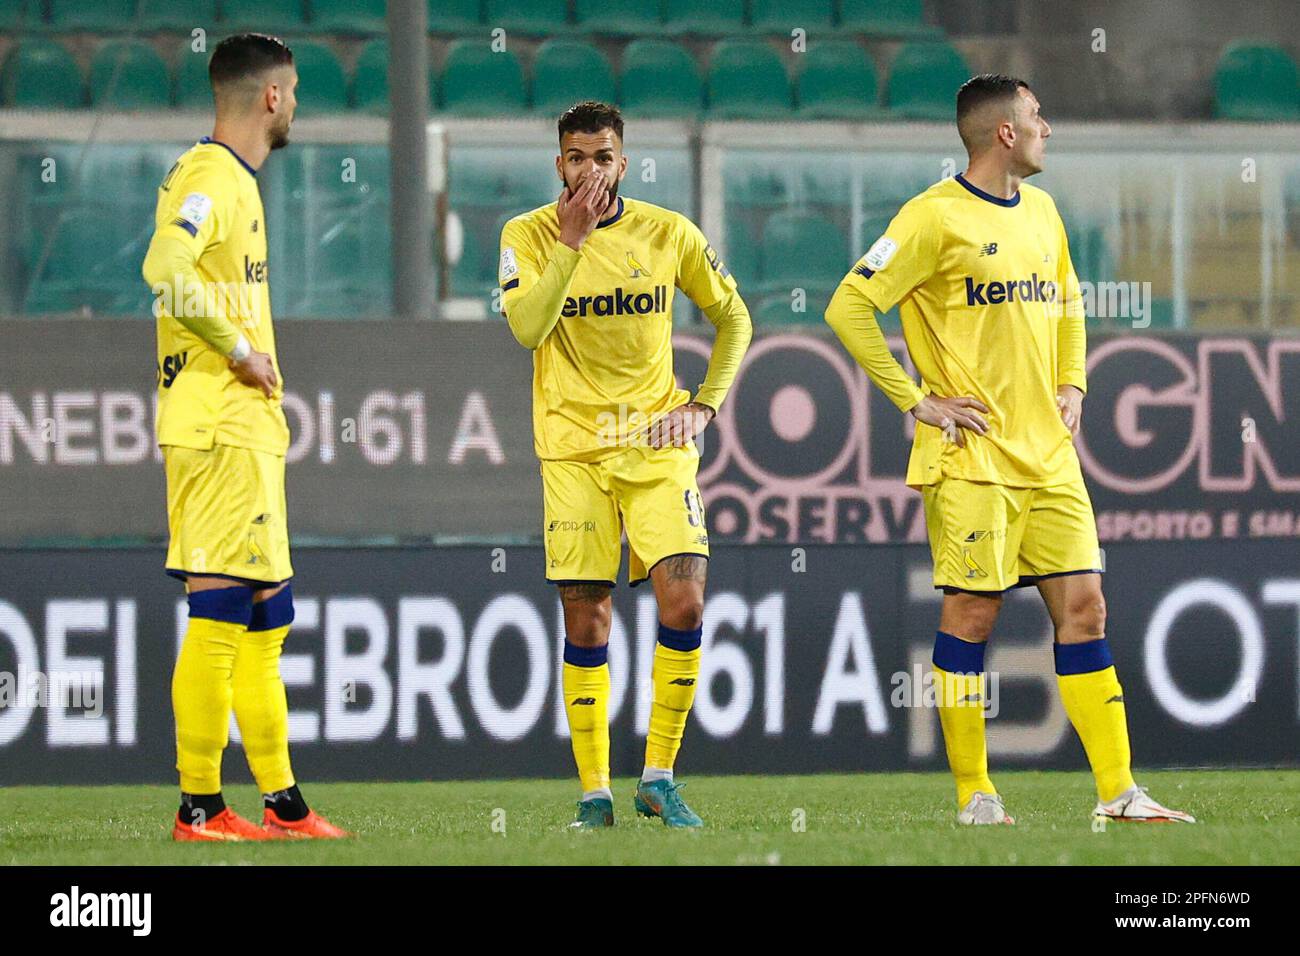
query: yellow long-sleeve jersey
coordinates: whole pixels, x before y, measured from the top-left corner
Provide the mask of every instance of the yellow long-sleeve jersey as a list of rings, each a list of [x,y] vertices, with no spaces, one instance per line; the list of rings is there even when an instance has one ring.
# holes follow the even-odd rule
[[[619,198],[615,213],[597,226],[578,252],[561,243],[555,202],[509,220],[501,235],[500,279],[508,322],[518,341],[534,351],[533,412],[536,454],[543,460],[596,461],[620,452],[644,426],[692,398],[674,379],[671,337],[673,290],[680,287],[718,329],[708,370],[694,400],[717,410],[733,380],[751,336],[750,317],[727,270],[698,228],[681,214],[644,202]]]
[[[158,444],[205,450],[220,444],[285,455],[290,437],[281,404],[282,383],[268,399],[261,391],[237,381],[227,359],[242,335],[253,350],[270,354],[280,380],[270,306],[266,221],[254,170],[224,144],[205,138],[178,159],[158,189],[155,231],[141,272],[156,296],[158,417]]]
[[[1057,388],[1069,384],[1086,391],[1084,310],[1063,223],[1049,194],[1025,183],[1011,200],[990,196],[959,176],[941,181],[905,204],[886,230],[843,280],[827,311],[826,320],[876,384],[905,412],[929,393],[942,397],[973,396],[989,407],[987,435],[966,432],[965,448],[946,441],[940,429],[918,422],[906,482],[916,488],[949,477],[1016,487],[1044,487],[1081,477],[1077,453],[1056,404]],[[898,303],[908,352],[922,379],[918,389],[890,353],[872,312],[890,310]]]

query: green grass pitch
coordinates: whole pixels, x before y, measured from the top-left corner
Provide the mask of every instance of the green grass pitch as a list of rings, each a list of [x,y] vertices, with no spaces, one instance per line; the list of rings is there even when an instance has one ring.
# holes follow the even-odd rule
[[[1094,833],[1089,815],[1095,800],[1090,774],[1077,772],[999,772],[994,775],[1018,826],[962,829],[955,824],[951,779],[945,774],[694,777],[683,794],[707,823],[701,832],[669,831],[656,821],[640,819],[631,810],[633,780],[615,780],[616,828],[579,834],[565,829],[574,809],[576,783],[569,780],[302,784],[309,800],[336,823],[360,834],[357,840],[324,843],[183,845],[170,843],[168,829],[177,802],[172,787],[156,786],[0,788],[0,864],[282,864],[495,865],[708,864],[737,865],[906,864],[1043,864],[1160,865],[1291,864],[1300,857],[1300,770],[1140,772],[1156,799],[1197,815],[1197,825],[1113,825]],[[259,798],[250,786],[229,787],[226,800],[247,817],[260,819]]]

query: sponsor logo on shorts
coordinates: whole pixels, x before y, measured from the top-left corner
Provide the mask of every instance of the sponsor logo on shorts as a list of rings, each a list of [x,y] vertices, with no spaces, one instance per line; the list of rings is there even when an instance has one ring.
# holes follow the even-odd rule
[[[547,532],[551,533],[559,531],[575,531],[590,532],[596,530],[597,522],[593,520],[553,520],[548,524]]]

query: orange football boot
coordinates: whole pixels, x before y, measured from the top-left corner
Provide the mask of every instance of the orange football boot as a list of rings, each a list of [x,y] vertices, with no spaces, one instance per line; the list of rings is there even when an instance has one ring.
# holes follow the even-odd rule
[[[333,839],[350,838],[352,834],[335,826],[321,816],[310,810],[304,819],[293,821],[284,821],[268,806],[264,811],[262,829],[270,839]]]
[[[264,830],[238,815],[228,807],[202,825],[193,825],[183,822],[177,814],[172,833],[173,840],[181,841],[237,842],[252,841],[261,841],[272,839]]]

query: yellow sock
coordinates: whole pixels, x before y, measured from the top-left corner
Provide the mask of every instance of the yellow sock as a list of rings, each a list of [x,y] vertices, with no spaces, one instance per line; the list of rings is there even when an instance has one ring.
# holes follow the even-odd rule
[[[261,793],[272,793],[294,786],[294,779],[289,759],[287,698],[279,667],[282,646],[290,627],[286,625],[268,630],[248,630],[241,638],[238,654],[234,662],[233,685],[233,707],[249,766]]]
[[[1110,801],[1135,785],[1131,772],[1131,755],[1122,690],[1114,666],[1110,665],[1101,670],[1071,674],[1058,674],[1058,684],[1064,708],[1083,745],[1095,778],[1099,798],[1104,802]]]
[[[181,790],[185,793],[207,795],[220,793],[222,754],[228,742],[229,722],[232,704],[232,676],[238,645],[245,632],[243,624],[192,616],[175,665],[172,682],[172,700],[176,725],[177,759]]]
[[[672,770],[681,743],[688,715],[693,703],[701,664],[701,651],[698,645],[692,650],[677,650],[657,642],[652,677],[654,694],[651,711],[645,756],[645,767]]]
[[[985,730],[985,683],[983,673],[951,673],[934,665],[935,687],[941,724],[949,765],[956,782],[958,807],[964,807],[975,792],[997,793],[988,775],[987,748]]]
[[[572,748],[584,794],[610,787],[610,740],[608,714],[610,691],[610,674],[608,665],[603,660],[605,648],[580,650],[598,651],[602,662],[589,666],[581,666],[565,661],[562,677],[565,707],[570,731]]]

